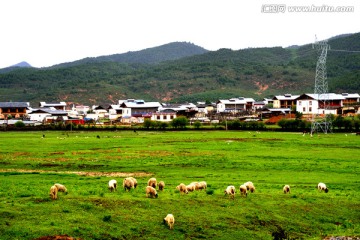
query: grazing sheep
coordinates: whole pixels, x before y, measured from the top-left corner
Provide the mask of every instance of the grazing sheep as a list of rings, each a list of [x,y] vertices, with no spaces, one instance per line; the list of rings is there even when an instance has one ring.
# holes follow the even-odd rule
[[[289,185],[285,185],[283,188],[283,190],[284,194],[289,193],[290,193],[290,186]]]
[[[250,182],[250,181],[243,184],[246,186],[247,190],[249,190],[252,194],[255,190],[255,188],[252,182]]]
[[[184,194],[188,194],[187,186],[183,183],[182,183],[175,188],[180,191],[181,194],[186,193]]]
[[[156,189],[150,186],[147,186],[146,189],[146,196],[148,197],[157,198],[158,196]]]
[[[114,180],[110,180],[108,184],[108,187],[111,192],[116,191],[117,187],[117,181],[113,179]]]
[[[150,178],[148,181],[148,186],[150,186],[156,189],[157,185],[157,181],[156,178]]]
[[[126,190],[130,191],[131,187],[133,189],[135,188],[135,184],[132,178],[125,178],[123,181],[123,187],[126,192]]]
[[[57,183],[53,185],[57,188],[57,189],[59,192],[63,192],[67,193],[67,189],[64,185]]]
[[[320,192],[324,190],[326,194],[327,192],[328,194],[328,189],[324,183],[319,183],[317,187]]]
[[[160,191],[164,190],[165,184],[163,181],[160,181],[158,185],[159,191]]]
[[[205,181],[201,181],[200,183],[199,181],[199,190],[203,190],[202,189],[206,190],[207,186],[207,183]]]
[[[189,185],[194,185],[195,186],[195,190],[199,190],[200,186],[201,185],[197,182],[192,182],[188,185],[191,186]]]
[[[239,188],[241,195],[245,195],[246,198],[247,194],[247,187],[244,185],[240,185],[240,188]]]
[[[58,190],[56,186],[54,184],[52,187],[51,185],[50,191],[50,195],[51,199],[56,200],[57,198],[57,194]]]
[[[166,214],[168,215],[164,218],[163,222],[167,224],[169,227],[169,229],[173,229],[174,228],[174,224],[175,220],[173,214]]]
[[[232,186],[228,186],[225,191],[224,190],[225,195],[230,195],[233,199],[235,195],[236,190],[235,192],[235,187],[231,185]]]
[[[186,186],[186,190],[189,192],[192,192],[196,190],[196,185],[194,183],[190,183],[190,184]]]
[[[136,179],[133,177],[127,177],[130,179],[134,182],[134,188],[136,188],[138,184]]]

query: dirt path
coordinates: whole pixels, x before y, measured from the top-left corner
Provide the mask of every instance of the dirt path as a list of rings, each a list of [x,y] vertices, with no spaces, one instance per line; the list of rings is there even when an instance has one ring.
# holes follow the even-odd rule
[[[84,176],[100,176],[119,177],[131,177],[129,176],[136,177],[144,177],[153,175],[153,174],[145,172],[93,172],[73,171],[53,171],[33,169],[34,170],[22,169],[0,169],[0,172],[26,172],[33,173],[31,172],[50,173],[69,174],[74,174]]]

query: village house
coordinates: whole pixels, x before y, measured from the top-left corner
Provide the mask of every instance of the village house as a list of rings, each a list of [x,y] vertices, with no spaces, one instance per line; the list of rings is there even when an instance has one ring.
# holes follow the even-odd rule
[[[273,97],[273,108],[289,108],[291,109],[296,107],[296,102],[299,95],[285,94],[283,95],[278,95]]]
[[[66,109],[66,102],[51,103],[41,102],[39,104],[40,109],[41,108],[54,108],[58,110],[62,110],[65,111]]]
[[[22,118],[26,116],[30,106],[29,102],[0,102],[0,119],[18,118]]]
[[[235,114],[239,113],[252,112],[255,110],[254,107],[255,100],[252,98],[248,98],[240,97],[238,98],[231,98],[227,100],[218,100],[217,105],[217,113],[230,113]]]
[[[31,112],[29,112],[30,121],[38,122],[47,123],[59,122],[68,120],[68,112],[66,111],[53,108],[40,108],[36,109],[32,109]]]
[[[146,102],[143,100],[127,99],[129,100],[119,100],[119,106],[121,107],[122,111],[122,117],[121,121],[124,123],[143,123],[145,118],[151,118],[152,114],[158,112],[158,111],[161,106],[162,105],[158,102]]]

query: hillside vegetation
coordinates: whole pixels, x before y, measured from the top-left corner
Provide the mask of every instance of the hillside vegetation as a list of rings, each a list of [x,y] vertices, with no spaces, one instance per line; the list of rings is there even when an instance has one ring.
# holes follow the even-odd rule
[[[65,101],[71,103],[93,104],[108,103],[115,103],[118,99],[135,98],[141,98],[148,101],[175,102],[208,100],[215,101],[222,98],[226,98],[243,96],[258,99],[286,93],[300,94],[313,92],[316,65],[318,54],[316,50],[310,45],[301,46],[296,48],[260,48],[236,50],[226,49],[220,49],[216,51],[208,51],[193,44],[187,43],[173,43],[162,46],[137,52],[85,59],[74,62],[41,69],[17,69],[10,72],[0,74],[0,101],[29,101],[36,104],[40,101]],[[348,92],[360,92],[360,52],[360,33],[331,38],[329,42],[331,49],[328,53],[327,63],[329,91],[337,93]]]

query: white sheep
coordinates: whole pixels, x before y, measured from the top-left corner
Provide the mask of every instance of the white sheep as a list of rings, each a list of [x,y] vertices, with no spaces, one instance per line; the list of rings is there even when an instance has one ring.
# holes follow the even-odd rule
[[[283,190],[284,194],[289,193],[290,193],[290,186],[289,185],[285,185],[283,188]]]
[[[57,194],[58,190],[56,186],[54,184],[52,187],[51,185],[50,191],[50,195],[51,199],[56,200],[57,198]]]
[[[158,185],[158,187],[159,191],[163,191],[165,186],[165,185],[164,181],[160,181]]]
[[[230,185],[232,186],[228,186],[225,190],[225,192],[224,190],[225,195],[230,195],[233,199],[235,195],[235,193],[236,191],[234,186]]]
[[[255,188],[252,182],[249,181],[243,184],[246,186],[247,190],[251,192],[252,194],[255,190]]]
[[[53,185],[57,188],[57,189],[59,192],[63,192],[67,193],[67,189],[64,185],[57,183]]]
[[[183,183],[180,184],[175,188],[180,191],[181,194],[188,194],[187,186]]]
[[[110,180],[108,183],[108,187],[111,192],[116,191],[117,187],[117,181],[114,179]]]
[[[193,190],[199,190],[200,186],[199,182],[191,182],[188,186],[192,185],[196,188]]]
[[[150,186],[147,186],[146,189],[146,196],[149,197],[153,197],[157,198],[158,196],[156,189]]]
[[[173,214],[166,214],[168,215],[164,218],[163,222],[167,224],[169,227],[169,229],[173,229],[174,227],[175,220]]]
[[[156,189],[157,185],[157,181],[156,178],[150,178],[148,181],[148,186],[150,186]]]
[[[188,192],[192,192],[196,190],[196,185],[197,184],[191,183],[190,184],[186,186],[186,189]]]
[[[205,181],[201,181],[200,183],[199,181],[199,190],[203,190],[202,189],[206,190],[207,186],[207,183]]]
[[[246,198],[247,194],[247,187],[244,185],[240,185],[240,188],[239,188],[241,195],[245,195]]]
[[[136,188],[138,184],[136,179],[133,177],[127,177],[130,179],[134,182],[134,188]]]
[[[130,191],[128,190],[133,189],[135,188],[135,184],[132,178],[126,178],[124,179],[123,180],[123,187],[126,192],[126,190]]]
[[[320,192],[324,190],[326,194],[327,192],[328,194],[328,189],[325,184],[320,182],[317,187]]]

